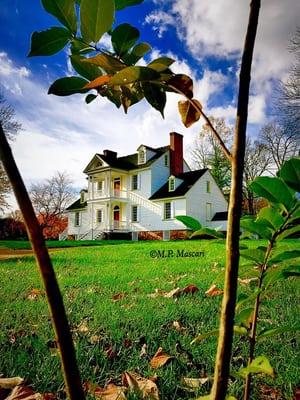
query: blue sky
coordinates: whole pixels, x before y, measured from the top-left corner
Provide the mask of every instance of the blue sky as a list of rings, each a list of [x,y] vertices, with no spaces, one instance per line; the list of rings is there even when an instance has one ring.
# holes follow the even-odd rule
[[[86,105],[80,95],[62,98],[47,95],[47,89],[54,80],[65,75],[75,75],[68,62],[68,54],[65,49],[55,56],[26,58],[30,44],[30,36],[33,31],[40,31],[59,24],[53,17],[44,11],[39,0],[1,0],[0,19],[0,79],[6,98],[16,111],[18,120],[22,123],[23,129],[13,144],[15,156],[27,184],[45,179],[57,170],[70,172],[77,187],[86,185],[82,171],[94,154],[108,148],[123,154],[134,152],[140,143],[155,146],[167,145],[170,130],[184,134],[186,157],[189,158],[188,151],[201,127],[201,122],[188,129],[181,124],[177,109],[178,95],[169,95],[164,119],[144,102],[131,108],[127,115],[102,99]],[[116,23],[129,22],[141,31],[141,40],[149,42],[153,48],[150,58],[167,55],[176,59],[173,70],[189,74],[194,80],[194,93],[204,106],[207,114],[226,118],[228,124],[234,124],[238,72],[248,13],[248,0],[145,0],[141,5],[128,8],[116,14]],[[285,80],[294,57],[287,50],[288,43],[296,30],[300,15],[300,5],[298,0],[263,0],[253,65],[249,115],[249,134],[255,135],[270,116],[274,87],[280,78]]]

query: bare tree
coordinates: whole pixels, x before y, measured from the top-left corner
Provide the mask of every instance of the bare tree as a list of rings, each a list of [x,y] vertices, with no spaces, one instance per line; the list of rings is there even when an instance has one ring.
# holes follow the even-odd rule
[[[3,128],[5,134],[7,138],[11,141],[13,140],[18,132],[21,128],[21,124],[18,123],[15,119],[15,112],[13,108],[8,104],[4,96],[2,89],[0,87],[0,122]],[[11,190],[11,187],[7,176],[4,170],[1,161],[0,164],[0,211],[4,212],[3,211],[10,206],[7,201],[7,197]]]
[[[74,199],[74,190],[72,186],[72,181],[66,172],[56,172],[54,176],[46,180],[46,182],[42,183],[33,184],[30,190],[30,194],[35,211],[37,215],[42,215],[43,217],[41,224],[43,228],[47,228],[54,217],[62,217],[66,208]]]
[[[257,140],[254,141],[247,137],[245,153],[244,175],[243,186],[244,198],[246,201],[246,208],[248,213],[252,215],[256,212],[254,204],[254,196],[253,192],[249,189],[249,185],[255,178],[260,176],[265,173],[271,168],[272,162],[272,158],[271,154],[267,145]]]
[[[288,130],[281,126],[277,123],[273,122],[266,125],[261,129],[259,136],[259,141],[264,144],[270,153],[276,171],[279,170],[283,163],[290,158],[298,154],[300,149],[300,136],[298,131],[292,130]]]
[[[192,161],[195,168],[209,168],[217,183],[221,189],[223,189],[230,186],[231,174],[231,166],[229,161],[225,155],[219,143],[211,133],[211,128],[206,124],[205,124],[194,142],[191,152]],[[232,129],[227,126],[224,118],[217,118],[209,117],[210,120],[215,129],[217,130],[226,146],[230,147],[232,135]]]

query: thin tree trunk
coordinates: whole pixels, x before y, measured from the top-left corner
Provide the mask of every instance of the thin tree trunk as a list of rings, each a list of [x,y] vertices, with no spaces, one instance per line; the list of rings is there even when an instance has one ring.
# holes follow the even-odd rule
[[[226,246],[226,263],[224,293],[222,304],[218,345],[215,366],[214,381],[211,393],[211,400],[224,400],[226,396],[230,367],[236,298],[239,257],[239,245],[240,223],[242,204],[243,174],[246,137],[246,131],[248,111],[249,90],[251,75],[251,68],[253,52],[257,28],[260,5],[260,0],[252,0],[250,6],[250,12],[248,26],[244,46],[240,75],[240,82],[234,140],[232,166],[232,183],[230,197],[228,226]]]
[[[27,231],[35,256],[45,288],[47,299],[59,349],[66,388],[68,396],[71,400],[84,400],[84,395],[80,379],[79,371],[77,365],[73,342],[65,310],[62,297],[51,261],[43,237],[39,224],[35,215],[33,207],[22,179],[15,162],[9,145],[5,136],[1,123],[0,124],[0,158],[11,183],[16,198],[23,216]]]

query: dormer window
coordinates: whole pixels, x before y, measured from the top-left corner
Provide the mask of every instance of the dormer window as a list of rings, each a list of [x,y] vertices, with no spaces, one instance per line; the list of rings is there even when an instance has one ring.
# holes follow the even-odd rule
[[[174,191],[175,189],[175,177],[173,176],[172,175],[169,179],[169,191]]]
[[[138,155],[138,163],[140,164],[144,164],[146,161],[146,150],[142,148],[142,149],[139,150]]]

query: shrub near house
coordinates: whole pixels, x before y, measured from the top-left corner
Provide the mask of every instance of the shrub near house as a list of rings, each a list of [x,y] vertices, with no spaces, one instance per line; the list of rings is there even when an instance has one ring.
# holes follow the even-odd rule
[[[170,145],[157,148],[141,145],[137,148],[137,153],[122,157],[118,157],[116,152],[104,149],[103,154],[96,153],[84,171],[88,177],[88,190],[82,190],[80,198],[67,209],[68,215],[68,235],[78,239],[97,239],[112,233],[127,233],[138,239],[182,237],[187,227],[180,221],[175,219],[176,215],[189,215],[195,218],[208,227],[215,227],[220,226],[222,230],[226,230],[226,221],[215,221],[214,216],[227,211],[227,202],[208,169],[203,169],[191,171],[183,157],[183,136],[171,131],[170,136]]]

